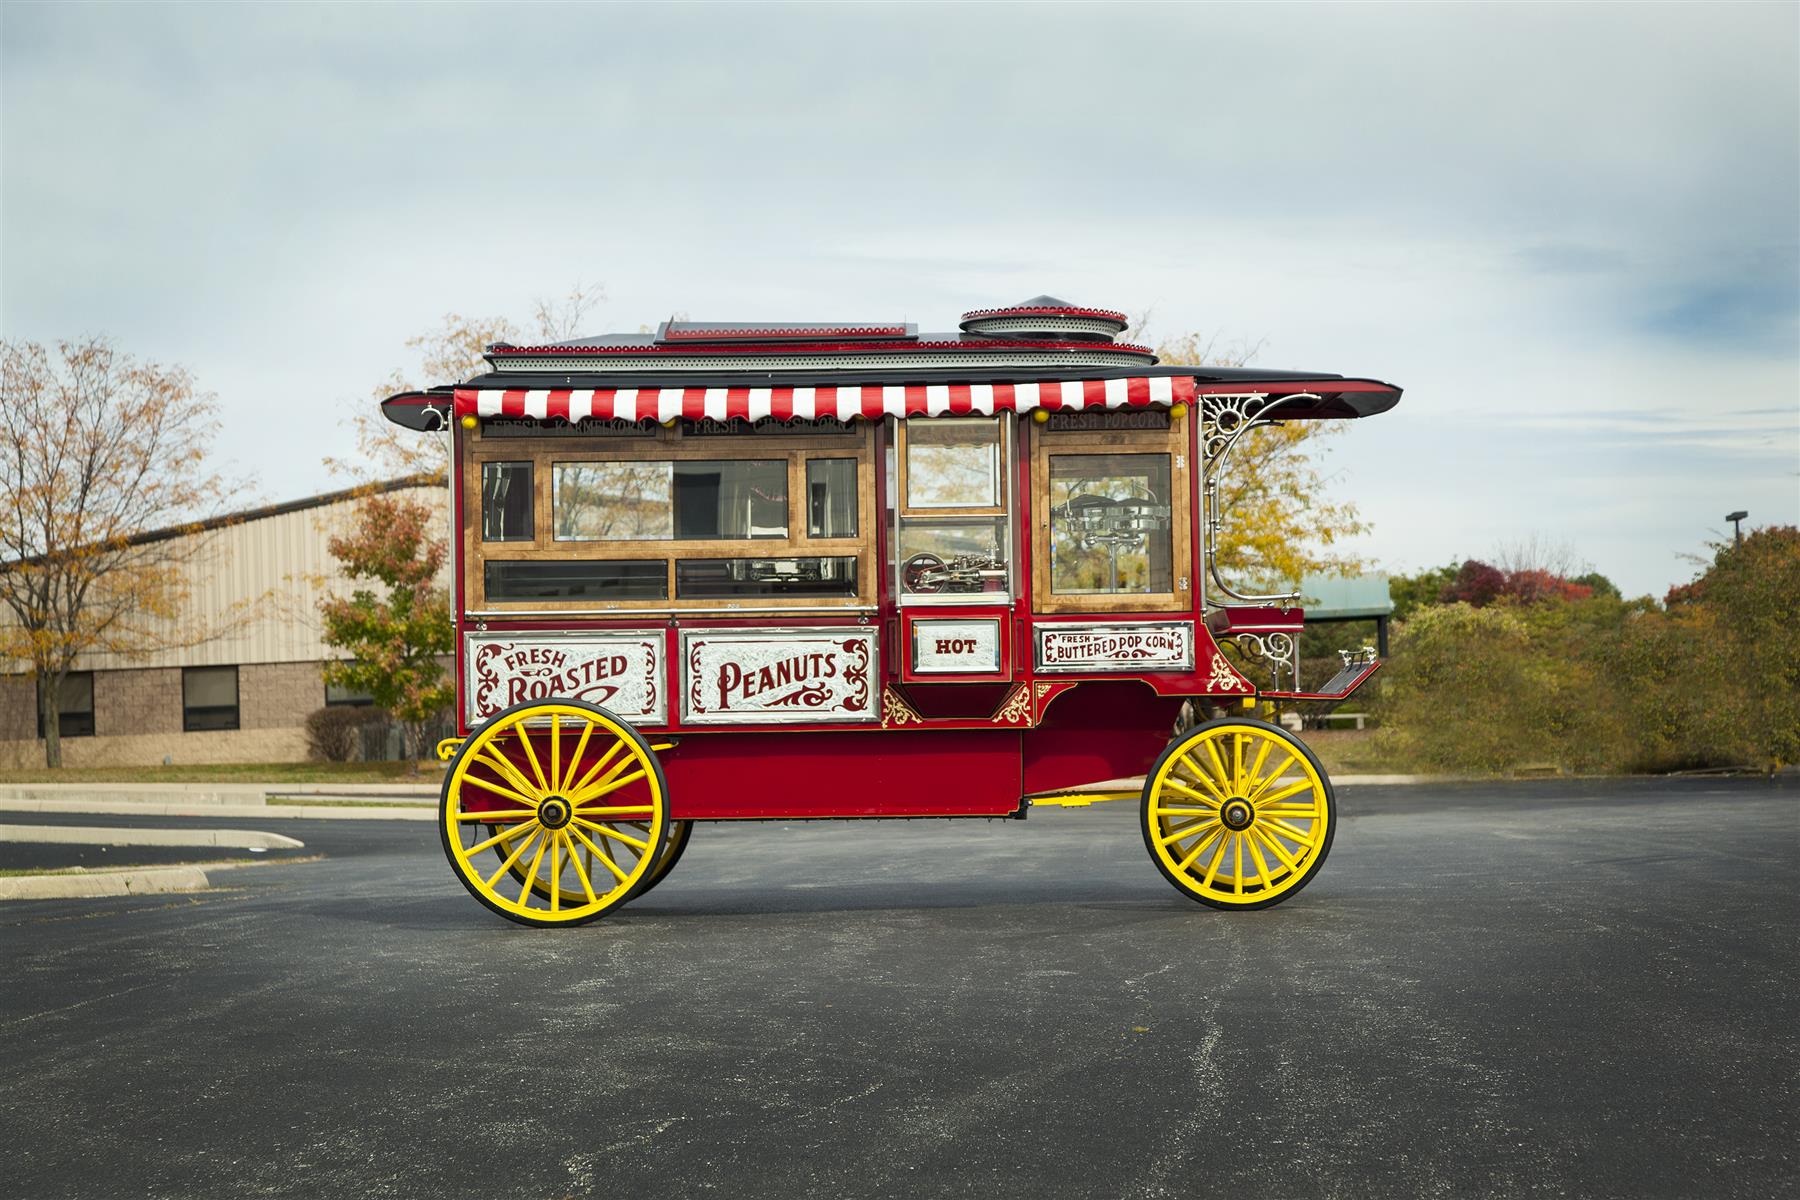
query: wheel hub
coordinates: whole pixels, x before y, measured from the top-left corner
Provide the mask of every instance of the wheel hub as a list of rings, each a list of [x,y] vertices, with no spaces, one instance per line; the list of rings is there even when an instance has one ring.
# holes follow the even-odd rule
[[[537,818],[540,824],[552,831],[567,826],[572,818],[572,807],[567,800],[557,796],[550,796],[541,802],[538,809]]]
[[[1238,797],[1232,797],[1221,807],[1221,822],[1231,831],[1242,831],[1252,824],[1254,817],[1254,810],[1248,801]]]

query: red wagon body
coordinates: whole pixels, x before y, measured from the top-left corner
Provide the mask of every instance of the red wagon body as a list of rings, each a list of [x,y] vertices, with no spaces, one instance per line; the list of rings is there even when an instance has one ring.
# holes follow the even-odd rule
[[[445,793],[445,849],[472,893],[508,917],[533,923],[575,923],[640,894],[674,865],[695,821],[750,818],[1023,816],[1036,802],[1142,796],[1151,854],[1174,882],[1214,867],[1194,898],[1231,907],[1271,903],[1304,885],[1330,845],[1329,785],[1303,745],[1241,715],[1209,735],[1195,720],[1211,707],[1271,697],[1343,698],[1378,667],[1371,654],[1348,657],[1341,675],[1313,692],[1299,690],[1297,596],[1242,596],[1219,572],[1212,549],[1224,521],[1217,489],[1238,439],[1263,422],[1372,416],[1399,401],[1396,386],[1335,375],[1159,364],[1148,350],[1118,343],[1124,316],[1041,297],[1010,308],[965,313],[959,333],[924,336],[905,323],[756,325],[665,322],[654,335],[617,335],[553,346],[488,348],[489,374],[384,402],[389,419],[451,440],[459,737]],[[1312,817],[1271,796],[1304,775],[1317,783]],[[1213,814],[1186,824],[1179,793]]]

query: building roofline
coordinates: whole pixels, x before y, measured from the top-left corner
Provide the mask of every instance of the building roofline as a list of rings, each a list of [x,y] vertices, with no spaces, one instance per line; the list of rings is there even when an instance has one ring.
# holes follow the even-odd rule
[[[289,501],[237,511],[195,521],[131,535],[117,542],[120,549],[157,543],[302,511],[329,506],[351,500],[428,486],[444,487],[445,477],[441,472],[421,472],[359,485]],[[0,564],[0,570],[42,563],[48,556],[39,555]]]

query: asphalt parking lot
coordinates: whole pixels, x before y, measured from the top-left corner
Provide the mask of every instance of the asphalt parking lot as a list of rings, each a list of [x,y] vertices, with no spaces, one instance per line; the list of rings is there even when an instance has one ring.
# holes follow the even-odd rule
[[[523,930],[486,913],[450,877],[430,823],[294,821],[317,862],[240,870],[209,894],[0,906],[4,1193],[23,1196],[1170,1196],[1770,1196],[1796,1193],[1796,983],[1800,981],[1800,782],[1790,778],[1347,788],[1333,857],[1306,893],[1265,913],[1216,913],[1179,898],[1150,865],[1126,805],[1035,813],[1029,821],[704,825],[670,880],[619,915],[577,930]]]

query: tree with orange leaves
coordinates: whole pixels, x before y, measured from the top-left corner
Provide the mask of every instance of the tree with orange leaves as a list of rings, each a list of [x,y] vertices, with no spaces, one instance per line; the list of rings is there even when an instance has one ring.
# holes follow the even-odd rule
[[[109,652],[131,657],[205,640],[210,631],[188,628],[171,643],[167,619],[179,614],[186,598],[185,567],[207,539],[171,535],[168,527],[218,514],[232,488],[205,463],[217,425],[215,400],[184,369],[137,361],[98,337],[46,346],[31,342],[0,341],[0,593],[11,620],[0,624],[0,657],[28,664],[37,687],[47,767],[63,764],[58,725],[62,685],[76,660],[84,654]]]
[[[454,695],[440,658],[453,650],[454,628],[448,597],[436,582],[447,556],[447,542],[433,532],[434,512],[424,504],[386,495],[367,497],[357,509],[351,530],[328,541],[328,549],[351,579],[382,584],[385,596],[364,585],[347,597],[329,597],[320,603],[325,641],[354,655],[351,661],[326,664],[324,672],[326,683],[368,693],[376,704],[401,722],[408,760],[416,764],[422,753],[421,737],[424,724],[450,704]]]
[[[1368,530],[1353,502],[1334,499],[1328,493],[1329,479],[1317,461],[1326,440],[1342,428],[1342,421],[1300,420],[1252,429],[1235,447],[1216,494],[1225,517],[1219,532],[1217,567],[1226,578],[1259,591],[1297,585],[1305,575],[1318,572],[1354,574],[1365,565],[1359,557],[1344,550],[1341,543]],[[1243,367],[1262,350],[1262,341],[1222,343],[1215,337],[1192,333],[1160,342],[1156,349],[1160,362],[1202,366]],[[1142,333],[1143,318],[1123,340],[1135,342]]]

